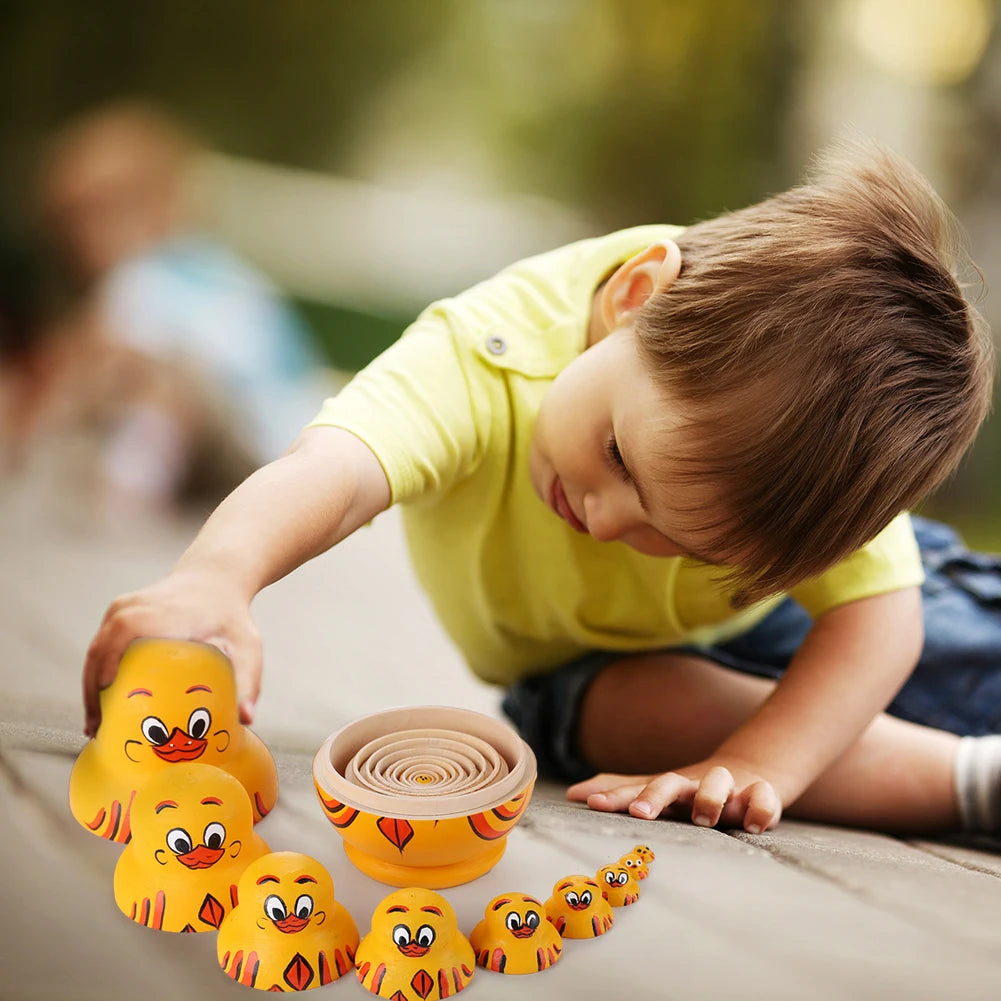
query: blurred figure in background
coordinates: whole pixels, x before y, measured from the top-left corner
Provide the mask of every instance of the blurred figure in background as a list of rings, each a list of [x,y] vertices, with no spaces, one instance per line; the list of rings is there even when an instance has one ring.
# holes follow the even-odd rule
[[[109,513],[161,508],[190,494],[216,496],[283,451],[329,392],[309,332],[266,280],[199,229],[189,196],[189,168],[197,151],[192,141],[176,124],[150,107],[130,102],[103,108],[69,124],[54,137],[41,168],[41,211],[46,240],[70,298],[50,333],[35,349],[35,393],[25,394],[29,412],[20,418],[19,438],[33,443],[81,426],[96,433],[98,444],[95,478],[99,504]]]

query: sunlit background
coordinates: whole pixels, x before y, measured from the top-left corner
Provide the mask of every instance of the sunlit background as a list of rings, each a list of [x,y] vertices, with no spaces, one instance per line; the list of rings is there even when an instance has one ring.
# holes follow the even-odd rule
[[[150,98],[193,131],[205,148],[191,179],[207,229],[288,293],[332,367],[353,370],[391,341],[427,301],[459,290],[517,258],[583,236],[651,220],[685,223],[749,203],[799,180],[813,153],[838,134],[855,131],[880,139],[911,159],[927,174],[961,220],[985,282],[968,289],[996,330],[1001,330],[1001,299],[987,293],[1001,278],[1001,56],[996,5],[987,0],[469,0],[217,0],[204,4],[177,2],[7,0],[0,8],[0,230],[6,294],[36,294],[44,312],[61,302],[35,212],[38,164],[47,139],[68,117],[119,97]],[[994,514],[1001,494],[998,421],[988,425],[972,458],[930,508],[961,522],[978,544],[1001,546]]]

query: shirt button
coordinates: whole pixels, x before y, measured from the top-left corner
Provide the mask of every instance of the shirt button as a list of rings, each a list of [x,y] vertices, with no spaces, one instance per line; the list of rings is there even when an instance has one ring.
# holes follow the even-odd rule
[[[507,345],[504,339],[496,334],[487,339],[486,344],[487,350],[494,355],[502,355],[506,350]]]

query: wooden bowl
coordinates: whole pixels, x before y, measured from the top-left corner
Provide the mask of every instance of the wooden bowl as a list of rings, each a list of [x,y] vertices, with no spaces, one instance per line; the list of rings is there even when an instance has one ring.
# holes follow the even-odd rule
[[[477,712],[449,707],[431,706],[394,709],[363,717],[330,736],[317,751],[313,763],[314,784],[325,815],[344,840],[346,855],[362,872],[382,882],[398,887],[417,886],[435,889],[466,883],[490,870],[503,855],[507,836],[527,808],[536,778],[536,758],[526,743],[508,725]]]

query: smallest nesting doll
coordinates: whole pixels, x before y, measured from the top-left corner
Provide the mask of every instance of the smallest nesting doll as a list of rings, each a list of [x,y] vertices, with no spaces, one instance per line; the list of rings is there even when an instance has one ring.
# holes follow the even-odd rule
[[[649,846],[645,844],[637,844],[631,851],[639,854],[644,862],[648,864],[655,860],[655,854]]]
[[[625,854],[620,858],[619,865],[626,867],[631,873],[636,880],[643,880],[647,878],[649,874],[649,868],[647,864],[640,853],[634,850]]]
[[[546,901],[545,908],[547,917],[562,937],[580,939],[600,936],[612,927],[614,916],[610,905],[603,895],[601,887],[595,879],[581,875],[570,875],[555,883],[552,896]]]
[[[601,867],[595,876],[602,888],[602,894],[612,907],[628,906],[634,903],[639,899],[640,889],[638,882],[633,876],[630,869],[619,862]]]
[[[351,969],[359,941],[358,927],[344,906],[335,900],[333,882],[327,870],[313,857],[293,852],[277,852],[263,856],[245,870],[238,883],[238,903],[222,922],[217,943],[217,957],[223,971],[241,984],[269,991],[304,990],[329,984]]]
[[[521,893],[507,893],[495,897],[487,906],[484,917],[473,930],[469,938],[479,966],[505,974],[528,974],[540,972],[554,965],[562,953],[562,942],[559,932],[546,918],[545,906],[534,897]]]

